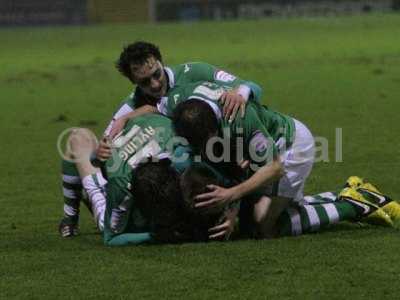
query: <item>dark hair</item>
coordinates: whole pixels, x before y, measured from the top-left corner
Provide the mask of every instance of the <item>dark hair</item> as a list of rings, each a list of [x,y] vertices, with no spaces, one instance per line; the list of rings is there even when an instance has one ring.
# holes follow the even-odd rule
[[[206,144],[210,135],[214,133],[218,130],[218,120],[211,107],[204,101],[197,99],[192,99],[190,100],[184,101],[177,105],[173,113],[173,125],[177,135],[186,138],[195,151],[201,150]]]
[[[121,74],[131,80],[132,80],[131,65],[142,65],[152,56],[161,62],[162,62],[162,57],[159,48],[154,44],[142,41],[137,41],[124,47],[122,52],[119,58],[116,63],[116,67]]]
[[[164,159],[156,162],[153,161],[140,164],[135,170],[133,176],[131,184],[132,186],[132,193],[135,199],[138,208],[143,215],[151,223],[153,238],[159,242],[177,242],[181,239],[176,229],[182,219],[181,195],[179,181],[179,176],[176,170],[172,167],[169,159]]]
[[[206,186],[210,184],[222,185],[222,180],[218,176],[215,170],[203,163],[195,163],[185,170],[185,171],[181,177],[180,184],[183,197],[183,204],[185,213],[188,215],[191,225],[192,232],[191,233],[195,240],[200,241],[204,241],[208,240],[208,229],[217,225],[224,216],[225,209],[222,207],[204,210],[200,210],[194,207],[195,203],[195,196],[209,191]]]

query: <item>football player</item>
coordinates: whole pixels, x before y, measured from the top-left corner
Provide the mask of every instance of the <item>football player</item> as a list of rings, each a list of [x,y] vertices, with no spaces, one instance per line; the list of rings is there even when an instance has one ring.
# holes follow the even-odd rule
[[[218,168],[223,167],[229,176],[236,173],[241,176],[237,166],[243,161],[250,161],[246,180],[241,180],[237,186],[227,189],[216,186],[211,186],[212,192],[199,195],[197,200],[206,200],[198,204],[198,208],[222,205],[237,200],[255,192],[264,186],[268,184],[268,197],[262,197],[260,201],[255,204],[255,212],[260,212],[255,217],[262,228],[262,235],[269,236],[274,234],[277,218],[292,201],[299,202],[303,197],[302,193],[305,181],[311,171],[314,159],[314,140],[311,134],[304,124],[288,116],[268,109],[255,101],[249,102],[245,108],[244,118],[236,118],[228,120],[223,117],[224,108],[220,100],[227,92],[233,90],[235,85],[231,83],[196,82],[176,87],[168,92],[167,96],[158,103],[158,111],[174,118],[174,125],[177,135],[186,138],[193,150],[204,159],[211,163],[215,163],[211,157],[225,155],[222,165],[219,160]],[[219,138],[229,143],[214,143],[216,147],[209,148],[210,140],[215,140]],[[273,195],[275,201],[270,201]]]
[[[361,222],[399,228],[400,214],[399,203],[382,194],[376,187],[358,177],[352,176],[347,181],[344,188],[339,193],[327,192],[312,196],[306,196],[300,204],[290,206],[281,213],[277,222],[277,236],[296,236],[302,234],[316,232],[342,221]],[[228,187],[234,183],[208,164],[202,163],[193,163],[184,173],[181,179],[181,187],[186,210],[191,216],[201,224],[201,218],[217,215],[213,220],[218,220],[218,213],[228,208],[235,215],[239,206],[212,208],[208,210],[196,210],[196,195],[201,194],[210,184]],[[243,237],[259,237],[256,223],[250,221],[247,209],[240,211],[239,224],[240,231],[236,233]],[[235,229],[234,222],[225,222],[208,231],[218,230],[217,237],[228,237]],[[245,199],[242,204],[253,199]],[[253,195],[255,201],[258,195]]]
[[[107,245],[122,245],[137,242],[138,236],[130,233],[141,232],[148,232],[150,223],[139,213],[132,190],[135,188],[131,186],[135,175],[134,171],[141,162],[148,160],[162,160],[170,157],[174,147],[173,134],[171,122],[168,118],[155,114],[149,114],[144,117],[138,117],[128,122],[123,132],[112,141],[113,153],[101,169],[93,167],[90,157],[93,150],[93,139],[88,130],[78,129],[70,136],[71,156],[75,161],[75,165],[80,176],[83,187],[87,194],[93,214],[99,230],[103,231],[104,241]],[[169,181],[165,180],[159,182],[159,189],[166,189]],[[66,227],[60,227],[61,235]],[[169,177],[173,177],[170,171]]]
[[[156,111],[155,107],[165,103],[166,95],[177,88],[198,81],[207,81],[225,83],[230,83],[237,88],[226,92],[221,98],[224,103],[225,116],[232,118],[250,97],[256,99],[261,96],[261,88],[254,83],[242,80],[233,75],[206,63],[190,63],[169,67],[164,65],[162,57],[158,47],[150,43],[140,41],[129,45],[123,49],[116,66],[118,70],[136,86],[135,90],[125,99],[115,113],[103,136],[115,136],[125,125],[127,118],[137,115]],[[83,197],[81,179],[74,163],[65,158],[62,163],[62,179],[64,202],[64,215],[60,223],[60,232],[63,237],[78,235],[79,211],[80,204]],[[112,149],[106,139],[102,139],[94,149],[96,160],[105,161],[111,156]]]
[[[231,177],[237,170],[236,166],[243,161],[250,161],[245,175],[239,175],[238,185],[228,188],[214,185],[209,185],[209,192],[196,196],[198,209],[208,209],[219,206],[224,206],[257,192],[262,194],[258,201],[253,202],[249,209],[253,211],[254,220],[258,225],[259,237],[271,237],[276,236],[278,232],[277,221],[282,212],[292,204],[301,204],[305,182],[311,171],[314,160],[314,139],[307,127],[299,121],[278,112],[269,109],[256,102],[249,102],[246,107],[244,118],[236,118],[231,122],[227,122],[222,116],[222,108],[218,100],[222,93],[228,88],[220,84],[206,82],[186,86],[178,92],[183,102],[173,101],[174,95],[169,96],[166,107],[168,111],[173,112],[173,120],[176,134],[187,139],[194,151],[204,160],[215,165],[221,171],[221,160],[225,161],[226,167],[224,172]]]

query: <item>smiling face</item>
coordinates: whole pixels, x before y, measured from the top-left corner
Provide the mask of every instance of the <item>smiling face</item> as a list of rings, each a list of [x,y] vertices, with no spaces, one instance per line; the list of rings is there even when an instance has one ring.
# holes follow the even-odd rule
[[[131,69],[132,79],[134,83],[138,85],[143,92],[148,95],[157,99],[161,98],[166,94],[167,90],[167,78],[161,62],[156,59],[155,57],[151,56],[146,60],[144,64],[138,65],[131,65]]]

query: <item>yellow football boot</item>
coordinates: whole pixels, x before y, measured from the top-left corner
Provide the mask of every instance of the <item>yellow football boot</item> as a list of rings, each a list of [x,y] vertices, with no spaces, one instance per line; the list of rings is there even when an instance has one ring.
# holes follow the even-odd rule
[[[339,195],[339,199],[350,202],[358,208],[362,217],[361,221],[371,224],[378,225],[393,227],[394,225],[392,220],[388,213],[387,213],[376,204],[364,198],[362,194],[353,188],[347,187],[342,190]]]
[[[362,185],[364,183],[363,179],[357,176],[350,176],[347,180],[345,184],[345,187],[355,188],[355,189]]]
[[[368,182],[364,182],[364,183],[360,185],[356,190],[361,193],[365,199],[373,203],[379,207],[388,215],[389,215],[393,223],[395,228],[400,228],[400,204],[396,201],[393,200],[389,197],[381,193],[375,186]]]
[[[392,201],[382,207],[381,208],[386,214],[390,216],[393,223],[393,227],[400,229],[400,204],[396,201]]]

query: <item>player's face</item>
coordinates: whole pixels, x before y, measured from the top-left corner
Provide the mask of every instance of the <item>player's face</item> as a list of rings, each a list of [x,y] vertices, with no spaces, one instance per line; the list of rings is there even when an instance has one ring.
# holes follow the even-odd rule
[[[155,57],[150,57],[144,64],[139,66],[135,65],[131,67],[133,77],[133,81],[141,88],[144,93],[150,96],[158,99],[162,97],[166,94],[167,90],[167,79],[161,62],[154,58]]]

